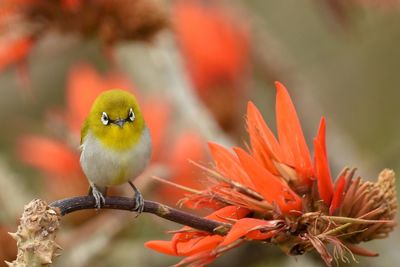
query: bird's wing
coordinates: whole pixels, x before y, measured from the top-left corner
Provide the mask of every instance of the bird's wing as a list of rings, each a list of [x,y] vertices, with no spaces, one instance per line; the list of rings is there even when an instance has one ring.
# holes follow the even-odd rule
[[[83,124],[81,131],[81,134],[80,145],[82,145],[85,137],[86,137],[87,134],[89,129],[89,124],[88,119],[86,119]]]

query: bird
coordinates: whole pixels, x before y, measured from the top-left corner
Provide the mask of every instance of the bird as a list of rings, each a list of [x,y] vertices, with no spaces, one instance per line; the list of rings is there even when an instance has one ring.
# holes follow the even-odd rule
[[[132,182],[132,180],[140,175],[148,165],[151,157],[152,146],[150,133],[140,109],[138,102],[133,94],[127,91],[118,89],[112,89],[101,93],[94,101],[87,117],[84,122],[81,130],[80,161],[83,172],[88,180],[90,186],[89,190],[89,194],[93,196],[95,200],[95,205],[98,210],[105,204],[105,198],[108,187],[129,183],[135,193],[135,205],[134,210],[140,214],[144,208],[144,200],[142,195]]]

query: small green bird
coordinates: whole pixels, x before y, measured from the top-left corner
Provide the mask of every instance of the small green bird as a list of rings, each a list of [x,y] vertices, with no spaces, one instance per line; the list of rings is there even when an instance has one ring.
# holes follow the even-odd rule
[[[135,210],[139,213],[143,211],[144,205],[143,197],[130,180],[135,178],[140,175],[148,164],[151,156],[152,147],[150,134],[139,108],[138,102],[134,96],[126,91],[118,90],[109,90],[99,95],[93,104],[90,112],[84,123],[81,132],[81,152],[80,161],[82,169],[88,180],[91,188],[91,193],[94,197],[96,201],[96,207],[100,208],[105,201],[105,197],[108,186],[120,185],[127,182],[131,185],[135,192],[135,200],[136,206]]]

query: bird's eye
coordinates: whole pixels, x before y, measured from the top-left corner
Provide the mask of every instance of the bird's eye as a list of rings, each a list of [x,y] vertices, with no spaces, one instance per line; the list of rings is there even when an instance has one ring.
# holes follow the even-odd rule
[[[128,115],[129,120],[133,122],[135,118],[135,115],[132,108],[130,108]]]
[[[106,112],[103,112],[101,117],[101,121],[104,125],[108,125],[109,124],[109,120],[108,116]]]

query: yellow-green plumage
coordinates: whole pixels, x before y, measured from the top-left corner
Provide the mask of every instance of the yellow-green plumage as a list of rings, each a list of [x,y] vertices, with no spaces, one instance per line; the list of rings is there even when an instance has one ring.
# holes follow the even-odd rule
[[[137,143],[145,126],[144,119],[139,109],[139,105],[133,95],[125,91],[119,90],[109,90],[97,97],[93,105],[89,115],[85,121],[81,131],[81,144],[89,129],[90,128],[95,136],[100,139],[105,146],[111,149],[123,151]],[[124,131],[121,131],[117,125],[109,125],[112,127],[105,127],[99,118],[100,118],[103,112],[107,111],[109,118],[124,118],[128,115],[129,107],[133,107],[136,116],[134,125],[132,124],[125,125]]]
[[[147,165],[149,161],[151,153],[151,139],[143,117],[140,111],[137,101],[133,95],[128,92],[120,90],[111,90],[103,93],[97,97],[86,120],[85,121],[81,131],[81,166],[95,193],[96,186],[100,188],[124,183],[137,177],[144,169]]]

